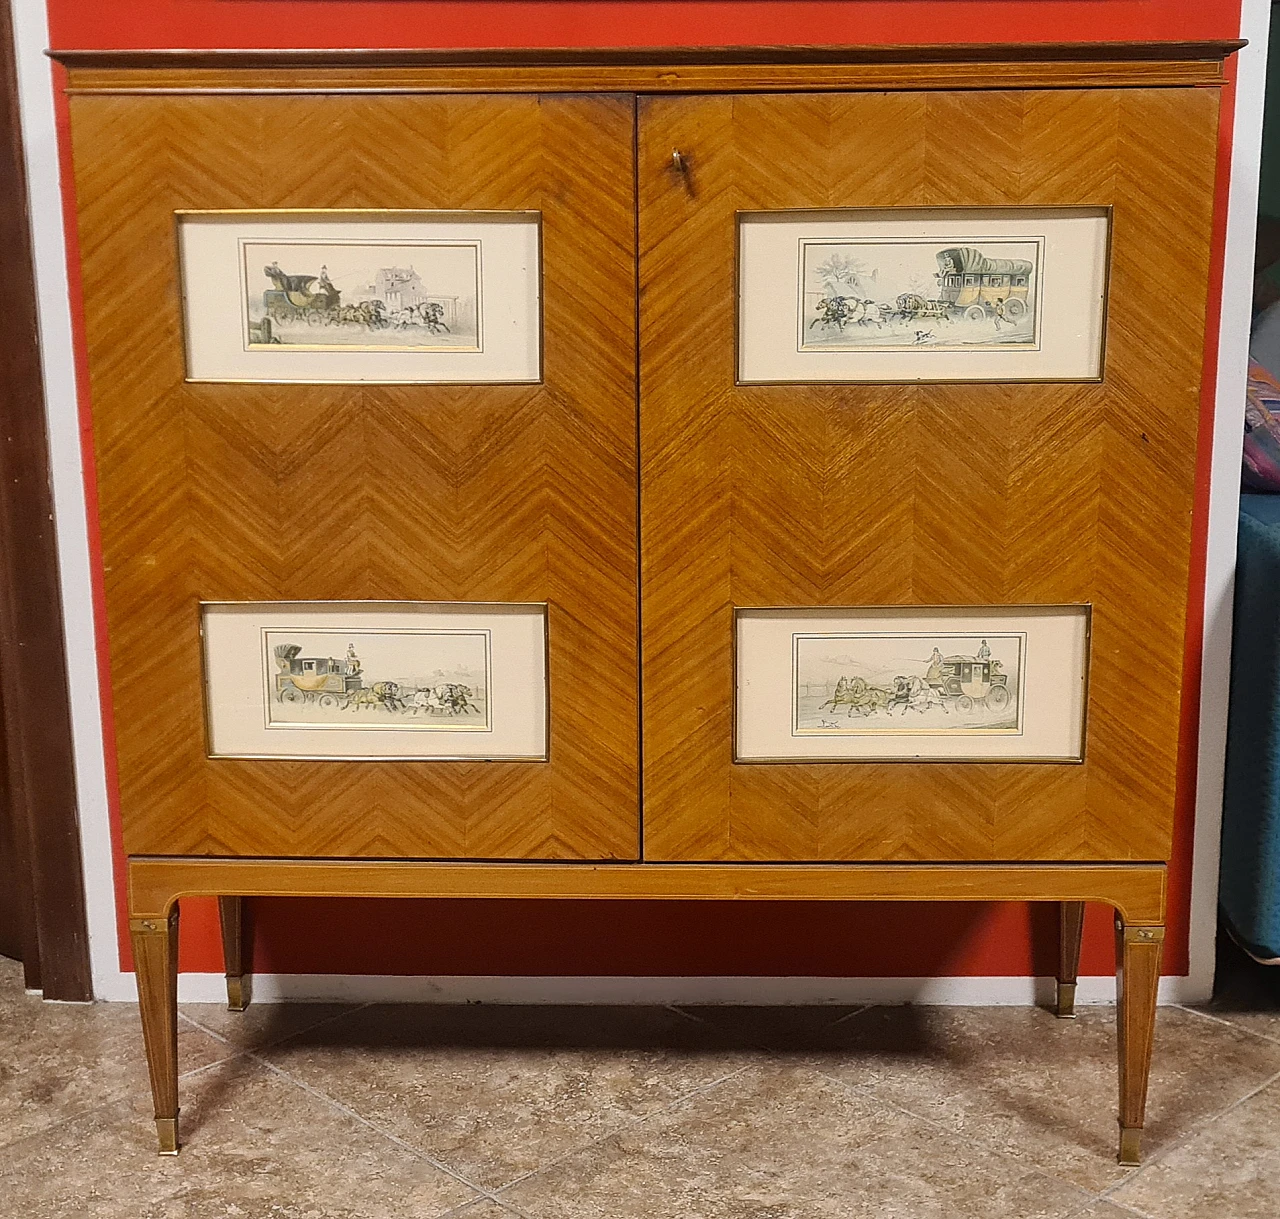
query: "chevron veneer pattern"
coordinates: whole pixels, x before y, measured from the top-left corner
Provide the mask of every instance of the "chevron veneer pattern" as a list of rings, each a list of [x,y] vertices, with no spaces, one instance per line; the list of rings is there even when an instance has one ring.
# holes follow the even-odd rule
[[[640,103],[641,397],[645,857],[666,860],[1166,860],[1170,850],[1215,160],[1216,89],[1061,90],[647,98]],[[761,208],[1109,205],[1114,214],[1105,376],[1100,384],[735,385],[735,212]],[[1083,765],[913,764],[734,764],[732,754],[734,606],[1072,603],[1094,605],[1087,755]],[[668,169],[676,147],[691,167],[684,179]]]
[[[135,854],[488,858],[630,858],[638,852],[637,752],[633,103],[623,96],[504,97],[475,96],[75,97],[71,107],[120,799],[126,851]],[[185,384],[174,211],[224,208],[537,209],[543,214],[545,384],[534,386],[299,386]],[[551,714],[550,763],[353,763],[209,759],[205,756],[198,614],[199,601],[364,599],[549,602]]]

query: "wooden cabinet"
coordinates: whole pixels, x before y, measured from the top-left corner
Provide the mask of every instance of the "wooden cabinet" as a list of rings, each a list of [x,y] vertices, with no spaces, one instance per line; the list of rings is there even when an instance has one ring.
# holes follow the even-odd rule
[[[251,894],[746,899],[1044,900],[1062,903],[1059,1014],[1070,1015],[1084,901],[1115,907],[1121,984],[1121,1159],[1135,1162],[1145,1096],[1172,830],[1221,71],[1228,45],[580,54],[494,61],[482,55],[68,56],[111,692],[135,954],[162,1149],[177,1150],[175,977],[178,899],[220,896],[233,1001],[245,1001],[239,902]],[[817,209],[1097,208],[1111,224],[1104,359],[1099,377],[1050,381],[740,384],[737,374],[738,226],[742,213]],[[515,210],[541,214],[542,381],[524,384],[209,384],[185,379],[176,213],[192,210]],[[742,764],[734,759],[734,611],[747,607],[995,606],[1088,605],[1093,634],[1083,761]],[[545,603],[550,735],[546,761],[345,761],[210,756],[202,715],[201,602],[349,601]]]

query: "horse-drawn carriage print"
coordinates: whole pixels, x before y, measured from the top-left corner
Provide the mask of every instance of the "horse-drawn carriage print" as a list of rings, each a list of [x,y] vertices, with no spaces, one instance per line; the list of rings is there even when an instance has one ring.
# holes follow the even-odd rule
[[[954,635],[908,632],[881,634],[794,634],[793,735],[864,735],[894,733],[919,735],[1014,734],[1022,732],[1023,706],[1021,679],[1025,661],[1026,636],[1022,633],[981,633]]]
[[[240,244],[246,351],[283,348],[394,351],[481,350],[480,241],[395,242],[369,241],[311,241],[265,242],[242,240]]]
[[[266,723],[270,727],[352,727],[487,731],[491,729],[490,648],[489,631],[373,630],[269,630],[263,630]]]
[[[1040,276],[1044,238],[1016,239],[916,239],[800,240],[800,328],[799,351],[1032,349],[1038,348]]]

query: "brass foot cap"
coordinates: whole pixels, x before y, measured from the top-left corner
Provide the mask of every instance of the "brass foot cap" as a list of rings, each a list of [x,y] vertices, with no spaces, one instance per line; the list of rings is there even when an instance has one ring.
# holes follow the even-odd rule
[[[226,980],[228,1003],[228,1009],[235,1012],[243,1012],[249,1004],[249,984],[247,976],[233,976],[227,975]]]
[[[179,1147],[178,1138],[178,1119],[174,1118],[155,1118],[159,1147],[159,1153],[163,1155],[177,1155]]]
[[[1122,1127],[1120,1129],[1120,1136],[1118,1162],[1121,1166],[1136,1167],[1140,1165],[1140,1144],[1142,1127]]]
[[[1057,994],[1056,1015],[1062,1019],[1075,1019],[1075,1000],[1077,988],[1077,983],[1059,982],[1057,986]]]

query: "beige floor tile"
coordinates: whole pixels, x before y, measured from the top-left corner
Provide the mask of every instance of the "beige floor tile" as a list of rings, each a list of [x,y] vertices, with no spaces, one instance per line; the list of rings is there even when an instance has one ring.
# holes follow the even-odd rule
[[[38,996],[22,993],[20,973],[0,980],[0,1147],[118,1097],[150,1095],[137,1005],[118,1003],[71,1005],[44,1003]],[[234,1049],[190,1025],[179,1024],[179,1068],[184,1072],[234,1055]]]
[[[521,1219],[518,1212],[508,1208],[488,1198],[482,1198],[475,1202],[467,1204],[449,1213],[444,1219]]]
[[[252,1061],[239,1058],[186,1080],[183,1109],[184,1147],[178,1158],[155,1155],[154,1128],[146,1102],[118,1103],[36,1135],[7,1149],[0,1165],[0,1194],[6,1215],[30,1219],[312,1219],[433,1219],[467,1202],[475,1193],[437,1168]]]
[[[1127,1175],[1115,1162],[1117,1073],[1113,1008],[1084,1008],[1076,1021],[1060,1021],[1048,1012],[1031,1008],[971,1008],[901,1007],[872,1009],[830,1029],[828,1052],[808,1060],[828,1073],[989,1148],[1015,1154],[1042,1171],[1054,1173],[1096,1194]],[[1143,1151],[1153,1155],[1209,1116],[1226,1108],[1280,1070],[1280,1046],[1176,1008],[1163,1008],[1159,1013]]]
[[[749,1063],[751,1053],[729,1050],[711,1027],[666,1009],[636,1008],[438,1006],[412,1007],[393,1005],[366,1009],[274,1047],[266,1055],[283,1070],[334,1097],[486,1188],[498,1187]]]
[[[1114,1192],[1114,1200],[1150,1215],[1180,1219],[1274,1219],[1280,1212],[1280,1084],[1272,1084],[1145,1168]]]
[[[1124,1207],[1115,1205],[1105,1200],[1099,1200],[1076,1215],[1071,1216],[1071,1219],[1134,1219],[1137,1213]]]
[[[1254,1034],[1280,1042],[1280,1010],[1260,1010],[1254,1011],[1225,1009],[1212,1007],[1203,1009],[1209,1015]]]
[[[533,1219],[933,1219],[991,1219],[991,1215],[1025,1219],[1067,1219],[1089,1203],[1089,1196],[1065,1183],[992,1156],[939,1129],[845,1087],[806,1067],[766,1065],[743,1073],[570,1157],[501,1193],[502,1198]]]

